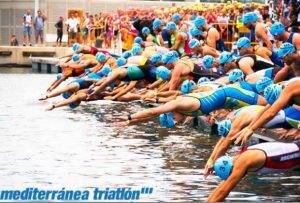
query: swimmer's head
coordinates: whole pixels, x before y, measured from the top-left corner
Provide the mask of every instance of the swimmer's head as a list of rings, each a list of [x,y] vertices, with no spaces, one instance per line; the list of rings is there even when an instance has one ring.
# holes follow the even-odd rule
[[[126,59],[132,56],[132,53],[130,51],[126,51],[123,53],[123,57]]]
[[[60,74],[57,74],[56,79],[59,80],[62,78],[62,73],[58,73]]]
[[[210,82],[209,78],[205,77],[201,77],[201,79],[200,77],[197,83],[198,85],[202,85],[201,84],[206,82]]]
[[[200,41],[196,39],[192,39],[191,41],[190,39],[189,46],[192,51],[196,48],[201,46],[200,42],[198,42]]]
[[[107,65],[104,65],[100,72],[103,74],[101,75],[108,75],[111,71],[110,65],[106,64]]]
[[[272,79],[271,79],[267,77],[262,77],[257,81],[256,85],[256,89],[258,93],[262,93],[264,90],[264,89],[273,84],[274,84]]]
[[[126,64],[126,59],[123,57],[121,57],[117,59],[116,63],[118,67],[120,67]]]
[[[150,29],[148,27],[144,27],[142,30],[142,34],[146,35],[150,34]]]
[[[178,58],[178,53],[175,51],[170,51],[164,55],[162,59],[163,63],[166,64],[173,64]]]
[[[167,22],[166,30],[167,28],[168,32],[172,34],[175,33],[176,29],[177,31],[177,25],[173,22],[169,22],[168,24]]]
[[[157,18],[157,19],[154,20],[152,26],[153,24],[153,29],[156,30],[160,27],[163,26],[162,21],[161,20]]]
[[[210,55],[206,55],[205,57],[204,55],[202,62],[203,62],[203,66],[208,69],[213,67],[214,61],[215,61],[214,57]]]
[[[251,12],[244,14],[242,20],[243,24],[248,28],[250,29],[254,29],[254,27],[253,23],[255,23],[258,19],[259,18],[257,14],[254,12]]]
[[[245,75],[244,74],[240,69],[233,69],[229,74],[229,82],[232,83],[244,80]]]
[[[159,119],[160,124],[164,127],[170,128],[174,126],[175,126],[175,122],[173,117],[173,113],[171,112],[167,112],[169,113],[160,114]]]
[[[82,101],[76,101],[74,102],[69,104],[68,106],[72,109],[73,109],[79,106],[81,102]]]
[[[247,54],[247,49],[251,47],[251,42],[247,37],[243,37],[239,39],[236,44],[239,51],[240,56],[241,55],[243,55]]]
[[[99,51],[96,55],[96,59],[98,62],[102,62],[106,60],[106,55],[100,52]]]
[[[220,54],[219,58],[219,62],[220,66],[222,66],[226,72],[230,70],[231,68],[231,64],[229,63],[234,62],[234,58],[232,53],[225,51],[224,51]]]
[[[72,60],[75,62],[79,60],[81,55],[79,54],[75,54],[72,56]]]
[[[225,180],[229,177],[232,170],[233,164],[233,158],[228,156],[223,156],[219,158],[218,158],[215,163],[214,166],[214,170],[219,177],[223,180]]]
[[[76,51],[80,49],[81,45],[77,43],[74,43],[72,48],[74,52],[75,51]]]
[[[141,44],[143,41],[141,37],[135,37],[134,42],[134,43]]]
[[[274,36],[276,40],[282,41],[284,40],[282,36],[282,35],[285,31],[285,28],[282,23],[278,22],[276,22],[271,26],[270,31],[270,33]]]
[[[201,16],[197,17],[194,21],[194,26],[200,30],[202,30],[203,32],[204,28],[205,24],[206,26],[206,22],[205,18],[204,18]]]
[[[132,47],[131,53],[135,56],[136,55],[138,55],[142,53],[142,49],[141,46],[135,45]]]
[[[230,132],[232,123],[231,120],[227,119],[224,120],[218,123],[218,135],[221,136],[226,137],[228,134]]]
[[[190,29],[190,33],[193,37],[197,37],[203,34],[204,32],[203,31],[198,29],[194,26]]]
[[[158,78],[160,78],[165,81],[169,79],[171,74],[171,71],[167,68],[163,66],[159,66],[156,70],[157,79]]]
[[[297,50],[293,44],[286,42],[287,43],[283,43],[280,47],[278,51],[278,56],[283,59],[283,60],[287,65],[291,65],[295,60],[294,54],[295,54],[296,58],[298,58],[297,51]]]
[[[282,86],[277,84],[273,84],[271,85],[266,88],[265,87],[264,93],[264,97],[268,103],[272,105],[279,97],[282,91]]]
[[[158,63],[162,61],[162,55],[158,53],[155,53],[150,59],[151,62],[154,63]]]
[[[194,90],[196,85],[194,81],[190,80],[186,80],[182,83],[181,87],[181,91],[183,94],[187,94],[193,91]]]
[[[176,13],[174,15],[173,13],[172,20],[176,23],[178,23],[181,19],[181,18],[180,14]]]

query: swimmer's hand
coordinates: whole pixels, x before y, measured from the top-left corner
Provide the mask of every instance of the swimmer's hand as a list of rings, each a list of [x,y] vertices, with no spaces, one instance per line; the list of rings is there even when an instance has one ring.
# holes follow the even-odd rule
[[[208,160],[207,164],[205,166],[204,172],[204,176],[205,180],[211,173],[212,175],[212,173],[214,169],[214,165],[212,161]]]
[[[111,101],[115,100],[115,97],[114,96],[107,96],[103,98],[106,100],[113,100]]]
[[[46,94],[42,96],[39,98],[39,101],[41,101],[45,100],[49,98],[48,95],[49,94]]]
[[[247,127],[245,128],[231,138],[231,140],[235,140],[234,144],[237,145],[240,143],[242,145],[243,145],[249,140],[253,133],[253,130]]]
[[[129,122],[127,121],[120,121],[122,122],[118,122],[113,125],[116,127],[124,127],[129,125]]]
[[[54,109],[55,107],[55,105],[53,103],[52,105],[45,109],[45,111],[50,111]]]
[[[279,139],[285,139],[292,138],[297,139],[297,129],[292,129],[290,130],[286,130],[286,132],[284,133],[280,133],[282,134]]]

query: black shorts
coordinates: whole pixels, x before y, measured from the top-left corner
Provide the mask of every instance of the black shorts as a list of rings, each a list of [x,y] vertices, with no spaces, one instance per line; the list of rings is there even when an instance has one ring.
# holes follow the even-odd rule
[[[119,30],[114,30],[114,36],[117,36],[119,32]]]

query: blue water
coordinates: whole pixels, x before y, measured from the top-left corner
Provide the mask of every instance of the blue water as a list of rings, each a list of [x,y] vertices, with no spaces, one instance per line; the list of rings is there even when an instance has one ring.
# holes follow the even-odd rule
[[[27,187],[37,187],[43,189],[59,189],[63,187],[72,189],[81,189],[97,187],[129,187],[138,188],[146,186],[155,188],[153,194],[148,196],[143,196],[143,201],[204,201],[213,189],[220,183],[220,179],[215,176],[210,176],[206,181],[203,177],[203,167],[217,140],[216,137],[200,133],[191,127],[183,126],[172,129],[164,129],[159,126],[156,119],[150,122],[128,127],[117,128],[113,126],[118,116],[126,115],[145,108],[138,104],[116,103],[102,101],[84,103],[78,108],[74,110],[67,108],[56,109],[51,112],[45,112],[44,109],[53,102],[63,99],[59,97],[46,102],[38,102],[38,98],[56,76],[47,74],[34,74],[28,69],[14,69],[0,68],[0,99],[0,137],[1,141],[0,154],[0,189],[23,189]],[[248,175],[234,190],[227,199],[233,201],[300,201],[300,175],[296,174],[262,175]],[[234,153],[239,148],[235,148],[231,151]]]

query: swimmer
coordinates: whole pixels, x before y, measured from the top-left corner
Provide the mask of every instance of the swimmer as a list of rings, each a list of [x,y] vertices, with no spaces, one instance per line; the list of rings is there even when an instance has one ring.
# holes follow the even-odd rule
[[[203,44],[201,45],[200,41],[197,40],[197,39],[193,39],[189,41],[189,46],[193,54],[194,55],[200,57],[198,56],[203,56],[210,55],[216,58],[218,58],[220,54],[217,50],[209,46]]]
[[[242,70],[245,75],[248,75],[253,73],[257,71],[273,67],[275,66],[272,61],[268,61],[264,59],[263,58],[253,54],[246,55],[238,58],[239,59],[235,59],[232,53],[228,52],[222,52],[219,58],[219,63],[224,69],[227,72],[232,69],[236,69],[237,68]]]
[[[166,119],[171,121],[174,125],[174,119],[177,121],[178,122],[182,120],[184,115],[191,116],[195,117],[208,114],[213,111],[219,109],[236,109],[244,106],[251,105],[266,105],[266,102],[264,98],[255,93],[241,89],[238,85],[230,85],[216,90],[205,92],[187,94],[182,96],[177,97],[176,99],[158,107],[149,109],[130,115],[125,123],[121,123],[121,125],[138,122],[141,121],[148,120],[161,114],[163,115],[167,115],[166,113],[174,112],[175,118],[170,114]]]
[[[300,52],[300,35],[299,33],[289,32],[286,31],[284,26],[279,22],[275,22],[271,27],[270,32],[274,37],[277,40],[287,42],[294,45],[298,52],[299,50]]]
[[[237,185],[247,173],[252,172],[264,174],[269,173],[284,173],[299,170],[300,166],[300,158],[298,155],[300,152],[300,141],[297,141],[293,143],[270,142],[254,145],[249,147],[240,154],[236,155],[235,157],[223,156],[216,160],[214,167],[215,171],[220,178],[226,181],[221,182],[219,186],[208,196],[207,202],[222,202]]]
[[[293,105],[294,104],[300,106],[300,81],[299,76],[287,82],[283,85],[274,84],[268,87],[264,90],[264,96],[269,103],[264,110],[260,112],[256,119],[252,122],[240,132],[235,135],[232,139],[236,139],[235,144],[241,143],[242,145],[247,142],[255,130],[261,127],[273,118],[274,118],[279,111],[285,107],[289,105]],[[296,121],[295,128],[298,124]]]
[[[212,27],[211,27],[207,24],[205,19],[201,16],[199,17],[197,17],[194,22],[194,26],[198,29],[207,32],[207,35],[205,40],[207,44],[207,45],[219,51],[229,51],[221,37],[220,34],[216,28]]]
[[[261,46],[258,45],[254,47],[251,45],[251,41],[246,37],[243,37],[239,39],[236,44],[239,52],[239,55],[242,56],[249,54],[254,54],[263,58],[269,61],[273,61],[272,62],[280,67],[284,67],[284,63],[275,51],[272,51],[265,47]]]
[[[273,50],[273,46],[272,41],[274,41],[274,37],[271,34],[268,27],[267,28],[266,24],[258,22],[259,17],[258,17],[257,13],[253,12],[250,12],[243,15],[242,21],[245,26],[251,30],[255,30],[255,35],[256,39],[259,43],[260,46],[265,46],[270,50],[272,51]]]

